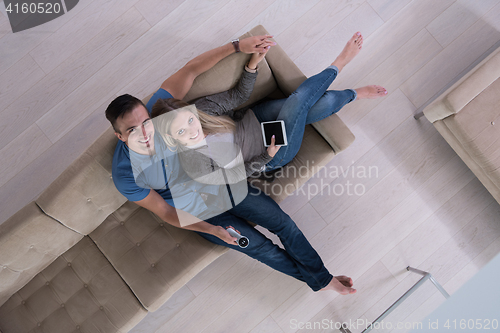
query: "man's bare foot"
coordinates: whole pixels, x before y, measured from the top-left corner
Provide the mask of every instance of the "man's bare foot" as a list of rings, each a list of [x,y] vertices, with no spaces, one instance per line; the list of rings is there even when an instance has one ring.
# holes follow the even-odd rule
[[[347,43],[343,50],[331,65],[335,66],[339,69],[339,73],[343,68],[343,67],[349,63],[360,51],[362,47],[363,41],[363,37],[360,32],[356,32]]]
[[[353,283],[352,279],[346,276],[336,276],[338,277],[333,277],[329,284],[320,291],[328,290],[332,290],[337,292],[343,295],[353,294],[356,293],[356,289],[352,288]]]
[[[354,90],[357,92],[357,99],[373,99],[387,95],[387,91],[384,87],[376,85],[368,85],[370,86],[365,86]]]
[[[342,275],[340,276],[336,276],[335,278],[341,283],[345,286],[347,287],[351,287],[353,286],[353,282],[352,278]]]

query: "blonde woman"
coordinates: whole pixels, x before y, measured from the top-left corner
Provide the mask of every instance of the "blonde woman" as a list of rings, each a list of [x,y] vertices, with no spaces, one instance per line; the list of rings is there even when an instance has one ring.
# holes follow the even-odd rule
[[[336,90],[327,90],[340,71],[359,53],[363,43],[363,37],[358,31],[352,37],[336,60],[322,72],[307,79],[288,98],[260,103],[247,110],[241,120],[234,122],[234,109],[246,101],[252,92],[257,74],[257,65],[263,58],[266,52],[253,54],[249,62],[245,67],[240,80],[234,88],[227,91],[198,99],[193,102],[196,107],[189,107],[187,103],[173,99],[159,99],[152,109],[152,117],[169,113],[169,121],[159,128],[168,145],[173,149],[178,149],[183,152],[196,151],[205,156],[193,157],[194,153],[187,153],[185,166],[187,172],[194,171],[199,176],[213,171],[213,160],[222,168],[239,157],[233,153],[218,155],[212,153],[215,143],[222,142],[233,143],[240,148],[247,177],[257,172],[274,170],[287,164],[294,158],[301,146],[305,125],[321,120],[337,112],[345,105],[357,99],[382,97],[388,93],[384,87],[372,85],[356,89]],[[274,142],[266,149],[263,142],[260,123],[274,120],[284,120],[288,145],[281,147],[275,146]]]

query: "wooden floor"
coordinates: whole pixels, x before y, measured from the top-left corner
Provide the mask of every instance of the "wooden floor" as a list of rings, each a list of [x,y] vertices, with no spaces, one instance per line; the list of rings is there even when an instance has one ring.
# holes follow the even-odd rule
[[[39,195],[108,125],[103,113],[108,103],[116,96],[126,92],[143,98],[157,88],[163,80],[196,55],[227,42],[259,24],[263,24],[307,76],[313,75],[332,62],[352,33],[359,30],[366,36],[363,50],[341,74],[331,88],[345,88],[378,83],[388,88],[389,96],[380,99],[357,101],[338,113],[356,136],[354,144],[330,163],[327,169],[304,185],[303,190],[287,198],[281,205],[294,219],[320,254],[329,270],[335,275],[344,274],[352,277],[358,290],[357,295],[339,296],[332,292],[313,293],[306,285],[234,251],[227,252],[176,293],[162,308],[146,317],[132,332],[208,332],[326,332],[328,326],[312,329],[307,326],[359,320],[372,321],[420,278],[404,270],[407,265],[430,271],[450,294],[454,292],[500,251],[500,207],[426,119],[414,120],[413,115],[500,40],[500,0],[202,0],[81,0],[75,8],[58,19],[24,32],[12,34],[4,12],[0,16],[0,223]],[[372,332],[402,332],[408,330],[395,328],[398,322],[408,327],[422,319],[444,300],[430,283],[424,286],[384,321],[393,324]],[[352,332],[359,332],[365,327],[353,326]]]

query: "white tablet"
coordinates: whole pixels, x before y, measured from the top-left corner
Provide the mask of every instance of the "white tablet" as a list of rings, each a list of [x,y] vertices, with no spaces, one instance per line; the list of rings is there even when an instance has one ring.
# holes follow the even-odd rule
[[[287,139],[284,122],[283,120],[276,120],[278,121],[263,122],[261,125],[264,143],[265,148],[271,146],[271,138],[274,134],[275,138],[275,146],[287,146]]]

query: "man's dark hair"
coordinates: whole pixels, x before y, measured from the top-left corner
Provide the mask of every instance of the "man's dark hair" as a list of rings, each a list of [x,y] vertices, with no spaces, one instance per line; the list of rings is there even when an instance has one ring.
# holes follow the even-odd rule
[[[145,107],[141,100],[135,97],[128,94],[124,94],[116,98],[110,103],[105,112],[106,117],[113,127],[113,128],[117,133],[121,134],[120,130],[116,126],[116,121],[119,117],[123,117],[127,113],[131,111],[139,105],[143,105]]]
[[[153,118],[168,112],[171,111],[185,107],[190,105],[190,104],[182,100],[177,99],[173,98],[163,99],[159,98],[157,101],[152,107],[151,114],[151,118]]]

